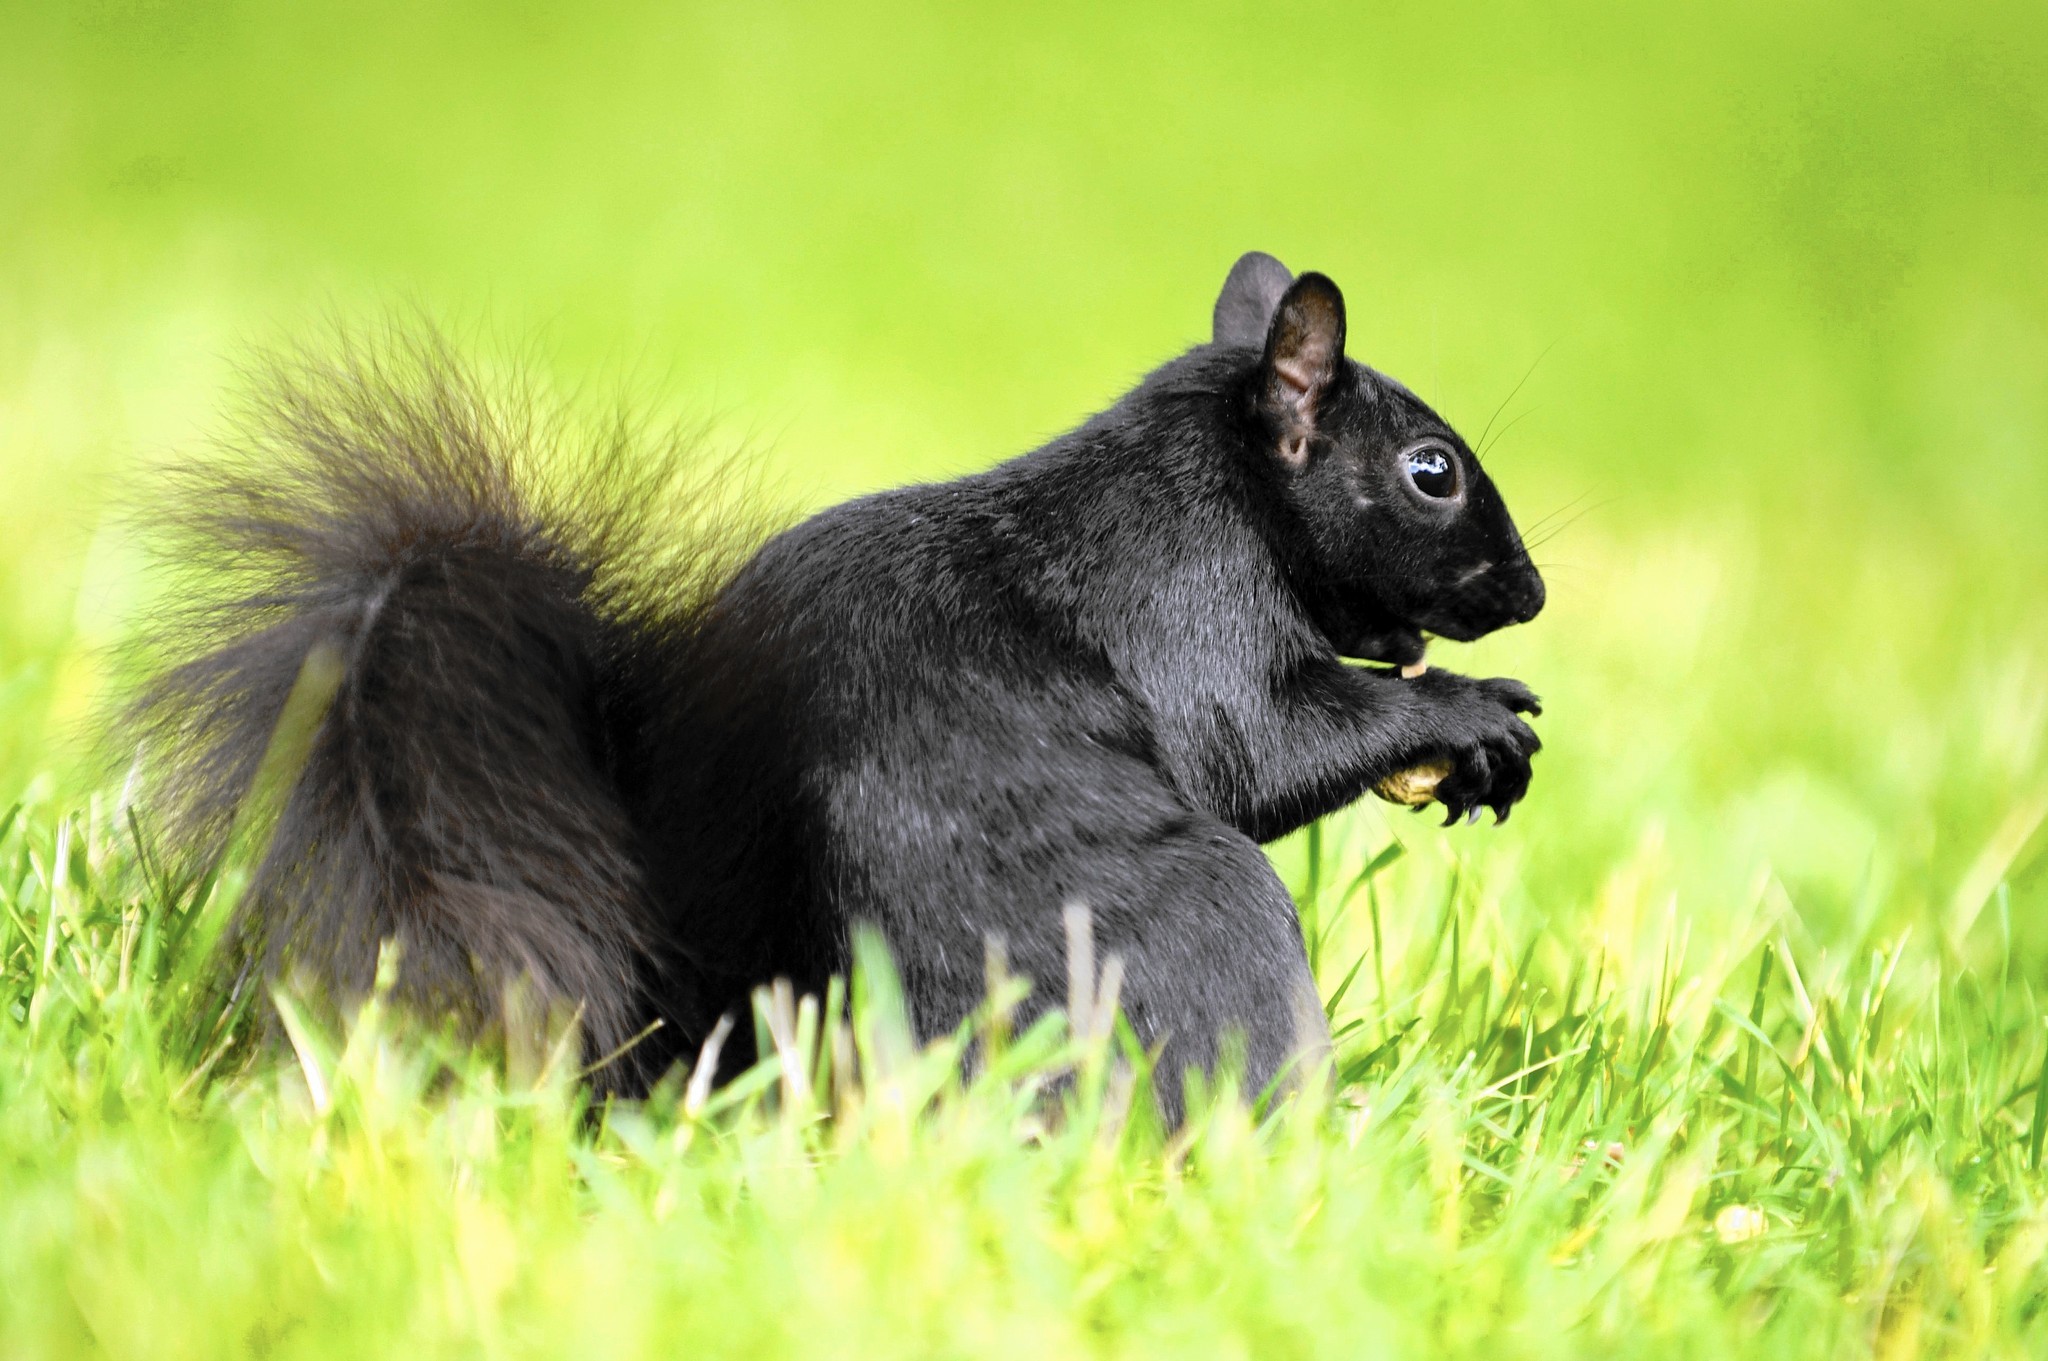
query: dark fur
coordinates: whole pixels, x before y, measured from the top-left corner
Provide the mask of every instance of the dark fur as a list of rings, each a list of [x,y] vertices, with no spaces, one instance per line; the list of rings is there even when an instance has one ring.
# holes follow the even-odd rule
[[[1166,1073],[1209,1062],[1226,1032],[1243,1035],[1250,1078],[1261,1083],[1319,1037],[1320,1016],[1291,900],[1256,846],[1350,802],[1387,774],[1436,755],[1456,761],[1441,794],[1451,816],[1487,805],[1502,817],[1528,785],[1533,699],[1519,684],[1433,672],[1415,682],[1341,663],[1339,653],[1400,663],[1420,654],[1422,629],[1464,639],[1536,613],[1542,586],[1486,474],[1455,434],[1401,386],[1343,357],[1343,302],[1328,281],[1256,256],[1239,263],[1216,306],[1216,340],[1172,361],[1083,427],[988,473],[844,503],[770,539],[734,573],[718,535],[660,522],[709,503],[667,492],[677,460],[625,458],[615,440],[549,495],[535,439],[432,347],[352,349],[332,363],[279,370],[263,395],[267,421],[243,458],[186,473],[178,553],[216,583],[171,630],[179,656],[139,706],[181,846],[217,850],[306,652],[320,638],[346,647],[346,676],[259,874],[240,928],[270,967],[304,966],[342,995],[366,988],[380,938],[400,938],[407,997],[488,1019],[511,978],[581,1007],[588,1050],[603,1053],[658,1016],[669,1023],[628,1084],[696,1045],[758,983],[780,975],[810,990],[846,967],[852,922],[877,923],[896,952],[919,1028],[950,1028],[982,997],[987,936],[1050,997],[1064,973],[1063,905],[1090,907],[1098,951],[1124,961],[1123,1003],[1140,1037],[1164,1047]],[[1454,451],[1464,483],[1458,503],[1433,502],[1402,481],[1399,453],[1425,438]]]

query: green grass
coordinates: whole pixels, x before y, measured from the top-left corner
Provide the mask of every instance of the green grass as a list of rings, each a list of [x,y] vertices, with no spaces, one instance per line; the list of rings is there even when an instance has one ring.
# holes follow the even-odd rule
[[[1901,941],[1830,953],[1790,945],[1791,906],[1769,882],[1703,945],[1648,874],[1609,886],[1602,910],[1629,933],[1561,960],[1544,932],[1512,940],[1487,889],[1390,856],[1321,845],[1313,892],[1344,1061],[1339,1094],[1255,1119],[1226,1085],[1171,1139],[1138,1109],[1099,1046],[1069,1044],[1058,1021],[990,1049],[997,1013],[923,1054],[908,1043],[881,969],[869,969],[846,1039],[818,1041],[810,1010],[766,1022],[775,1057],[709,1099],[677,1080],[644,1104],[588,1112],[562,1051],[487,1059],[391,1029],[375,1004],[335,1038],[280,993],[290,1050],[215,1072],[218,1007],[189,993],[187,917],[147,882],[105,805],[65,816],[37,807],[0,839],[9,1040],[0,1086],[0,1228],[10,1280],[0,1328],[9,1355],[719,1354],[954,1354],[1821,1355],[2020,1352],[2038,1344],[2048,1273],[2040,999],[2003,952],[1990,970],[1942,970]],[[1355,960],[1330,948],[1348,921],[1381,947]],[[859,1052],[865,1084],[833,1081],[834,1054]],[[964,1043],[991,1055],[969,1087],[956,1077]],[[1048,1104],[1047,1079],[1078,1072],[1065,1102]]]
[[[0,6],[0,1355],[918,1355],[1975,1355],[2048,1351],[2048,551],[2048,23],[2038,5],[1366,8],[984,10],[199,4]],[[1508,827],[1448,830],[1369,804],[1274,849],[1310,925],[1346,1078],[1332,1099],[1255,1119],[1226,1091],[1171,1141],[1133,1111],[1099,1051],[1039,1032],[963,1090],[947,1047],[908,1053],[878,974],[856,1030],[873,1082],[852,1092],[792,1033],[769,1065],[725,1095],[587,1112],[561,1055],[471,1056],[373,1013],[335,1036],[302,1016],[282,1051],[223,1047],[219,1007],[191,991],[209,915],[137,862],[120,782],[78,756],[115,644],[154,586],[114,505],[148,460],[205,432],[239,349],[414,298],[570,387],[613,387],[757,445],[793,506],[982,465],[1078,418],[1201,331],[1224,268],[1253,245],[1334,275],[1352,303],[1352,350],[1413,384],[1470,434],[1494,423],[1488,466],[1541,547],[1553,604],[1536,624],[1432,660],[1526,678],[1547,701],[1536,787]],[[1078,1070],[1063,1112],[1039,1089]]]

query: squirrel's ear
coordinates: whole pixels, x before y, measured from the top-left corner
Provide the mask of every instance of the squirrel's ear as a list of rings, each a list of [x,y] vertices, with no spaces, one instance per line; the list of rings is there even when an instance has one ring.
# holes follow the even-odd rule
[[[1260,345],[1265,341],[1272,316],[1294,276],[1272,255],[1254,251],[1243,254],[1231,268],[1213,309],[1213,342],[1220,344]]]
[[[1333,281],[1313,271],[1294,281],[1279,301],[1266,336],[1260,379],[1260,400],[1281,428],[1280,458],[1294,468],[1304,465],[1320,405],[1343,370],[1346,321],[1343,298]]]

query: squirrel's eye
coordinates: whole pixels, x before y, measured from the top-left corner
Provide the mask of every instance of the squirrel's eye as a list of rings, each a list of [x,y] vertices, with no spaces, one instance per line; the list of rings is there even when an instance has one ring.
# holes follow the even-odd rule
[[[1424,445],[1403,454],[1403,466],[1408,479],[1422,494],[1433,499],[1451,499],[1459,491],[1459,476],[1456,462],[1448,450],[1436,445]]]

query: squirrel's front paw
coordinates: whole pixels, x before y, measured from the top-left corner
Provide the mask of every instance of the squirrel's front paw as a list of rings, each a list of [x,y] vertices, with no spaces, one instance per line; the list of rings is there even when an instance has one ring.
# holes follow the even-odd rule
[[[1541,746],[1540,739],[1520,715],[1541,713],[1538,698],[1521,682],[1506,678],[1476,680],[1448,673],[1433,671],[1408,683],[1430,697],[1435,740],[1432,756],[1450,761],[1451,769],[1434,788],[1434,797],[1445,809],[1447,826],[1468,815],[1475,818],[1481,809],[1492,809],[1498,822],[1505,821],[1513,805],[1525,795],[1532,775],[1531,759]]]

